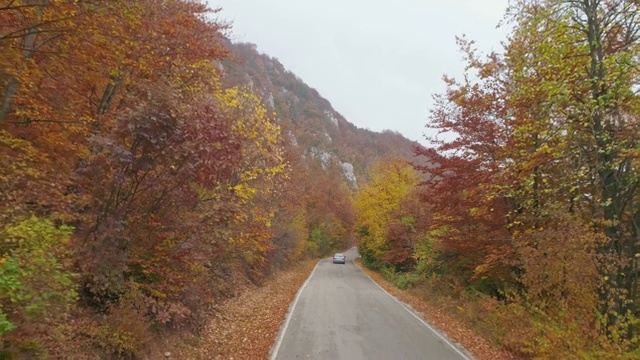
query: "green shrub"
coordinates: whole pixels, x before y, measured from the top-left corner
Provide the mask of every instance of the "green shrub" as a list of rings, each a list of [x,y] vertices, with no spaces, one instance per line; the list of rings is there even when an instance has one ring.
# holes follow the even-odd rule
[[[387,265],[380,268],[380,272],[386,279],[397,287],[404,290],[405,289],[414,287],[418,283],[424,281],[423,275],[417,273],[407,272],[402,272],[398,271],[392,266]]]
[[[38,337],[42,333],[35,327],[43,328],[64,318],[77,296],[75,289],[74,275],[64,266],[63,261],[68,255],[68,249],[72,228],[65,226],[55,226],[52,220],[32,217],[13,225],[8,226],[0,232],[0,335],[8,342],[19,348],[38,346]],[[12,337],[10,333],[19,328],[20,337]]]

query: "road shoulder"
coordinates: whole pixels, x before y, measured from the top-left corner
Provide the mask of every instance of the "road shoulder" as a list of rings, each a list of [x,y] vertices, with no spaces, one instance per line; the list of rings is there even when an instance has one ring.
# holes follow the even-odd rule
[[[399,289],[389,282],[380,274],[365,267],[357,260],[354,262],[370,279],[412,311],[418,314],[432,327],[437,329],[440,334],[445,336],[453,342],[459,344],[476,359],[506,360],[514,358],[511,355],[503,350],[497,348],[475,331],[456,318],[451,314],[447,314],[434,305],[406,291]]]
[[[274,274],[260,287],[246,290],[239,296],[227,300],[220,304],[211,314],[206,327],[200,336],[196,339],[180,339],[180,348],[168,346],[163,348],[167,350],[173,348],[171,359],[268,359],[270,350],[277,339],[281,327],[287,316],[291,304],[303,284],[308,278],[318,261],[311,260],[295,266],[291,269]],[[148,358],[158,358],[153,355]]]

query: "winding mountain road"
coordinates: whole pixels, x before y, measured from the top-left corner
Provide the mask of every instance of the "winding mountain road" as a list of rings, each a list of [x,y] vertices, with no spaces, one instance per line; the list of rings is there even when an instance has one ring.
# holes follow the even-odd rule
[[[299,292],[292,305],[292,309],[281,330],[280,337],[272,349],[271,359],[398,359],[471,359],[470,355],[445,338],[418,316],[382,289],[355,265],[352,260],[358,255],[355,248],[345,252],[348,261],[345,265],[333,264],[330,258],[321,260]]]

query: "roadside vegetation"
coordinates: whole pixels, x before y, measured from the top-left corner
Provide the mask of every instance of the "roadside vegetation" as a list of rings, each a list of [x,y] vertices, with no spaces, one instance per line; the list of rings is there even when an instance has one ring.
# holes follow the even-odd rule
[[[242,285],[237,296],[223,300],[212,306],[215,310],[209,318],[202,331],[198,334],[179,332],[155,342],[146,355],[151,359],[162,359],[168,352],[171,359],[207,360],[212,359],[268,359],[273,346],[276,342],[282,325],[286,318],[290,306],[300,288],[316,265],[318,260],[308,260],[286,270],[275,272],[259,286],[249,283]]]
[[[440,304],[515,356],[528,358],[571,359],[611,359],[640,358],[640,175],[637,164],[640,159],[640,23],[638,2],[630,1],[514,1],[505,21],[513,27],[504,54],[477,55],[471,40],[458,39],[468,70],[462,82],[447,77],[448,92],[437,97],[428,126],[449,135],[431,140],[435,148],[416,150],[417,155],[429,157],[431,166],[411,166],[394,159],[384,161],[371,171],[371,181],[358,193],[355,202],[357,210],[356,233],[363,264],[377,270],[400,288],[407,288]]]
[[[471,318],[461,316],[461,312],[472,313],[476,308],[472,302],[454,296],[450,291],[445,288],[428,287],[426,283],[420,282],[416,278],[410,285],[404,280],[398,281],[397,277],[385,272],[375,271],[363,266],[359,258],[354,262],[374,281],[389,293],[423,317],[429,323],[450,340],[457,343],[478,360],[508,360],[521,358],[504,349],[491,336],[490,332],[481,331],[477,326],[477,319],[483,316],[482,312]]]
[[[237,295],[246,282],[259,286],[273,273],[309,258],[325,255],[349,242],[354,218],[350,191],[337,168],[303,161],[302,150],[291,144],[272,112],[250,87],[223,86],[224,75],[219,63],[231,59],[225,46],[227,25],[214,20],[219,13],[196,1],[177,0],[105,1],[19,0],[0,4],[0,242],[0,358],[140,358],[160,335],[173,331],[201,334],[221,301]]]
[[[640,11],[637,0],[513,0],[506,21],[513,28],[504,53],[479,56],[468,38],[458,39],[468,70],[463,80],[445,79],[449,90],[438,97],[428,125],[450,136],[432,140],[433,148],[416,148],[416,165],[388,157],[370,170],[368,182],[345,182],[345,168],[353,177],[384,152],[410,142],[391,131],[374,138],[327,110],[328,102],[277,63],[259,54],[249,66],[233,66],[225,35],[229,27],[216,19],[220,11],[191,0],[96,1],[14,0],[0,6],[0,358],[140,358],[153,351],[152,346],[180,333],[210,355],[226,357],[241,347],[243,332],[255,338],[264,336],[244,327],[270,291],[278,291],[279,271],[347,247],[356,237],[363,264],[379,271],[398,286],[437,300],[509,353],[526,358],[640,358],[640,143]],[[288,274],[283,296],[264,306],[275,316],[262,318],[270,340],[278,317],[306,269]],[[256,79],[284,78],[268,92],[235,82],[248,76],[239,69],[264,70]],[[335,161],[320,146],[329,142],[344,161]],[[219,333],[225,318],[237,325],[232,335]],[[265,339],[247,354],[261,356],[268,347]],[[238,50],[256,52],[250,44]],[[227,299],[249,299],[244,305]],[[225,345],[214,342],[229,336]]]

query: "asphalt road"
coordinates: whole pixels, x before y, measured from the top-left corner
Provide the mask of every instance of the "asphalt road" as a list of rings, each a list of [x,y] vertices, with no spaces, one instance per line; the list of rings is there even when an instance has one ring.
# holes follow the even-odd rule
[[[347,265],[333,264],[330,258],[321,260],[293,304],[293,309],[283,326],[279,339],[272,349],[272,359],[449,359],[470,359],[466,352],[456,347],[416,315],[384,291],[376,284],[351,261],[357,256],[355,248],[347,252]]]

